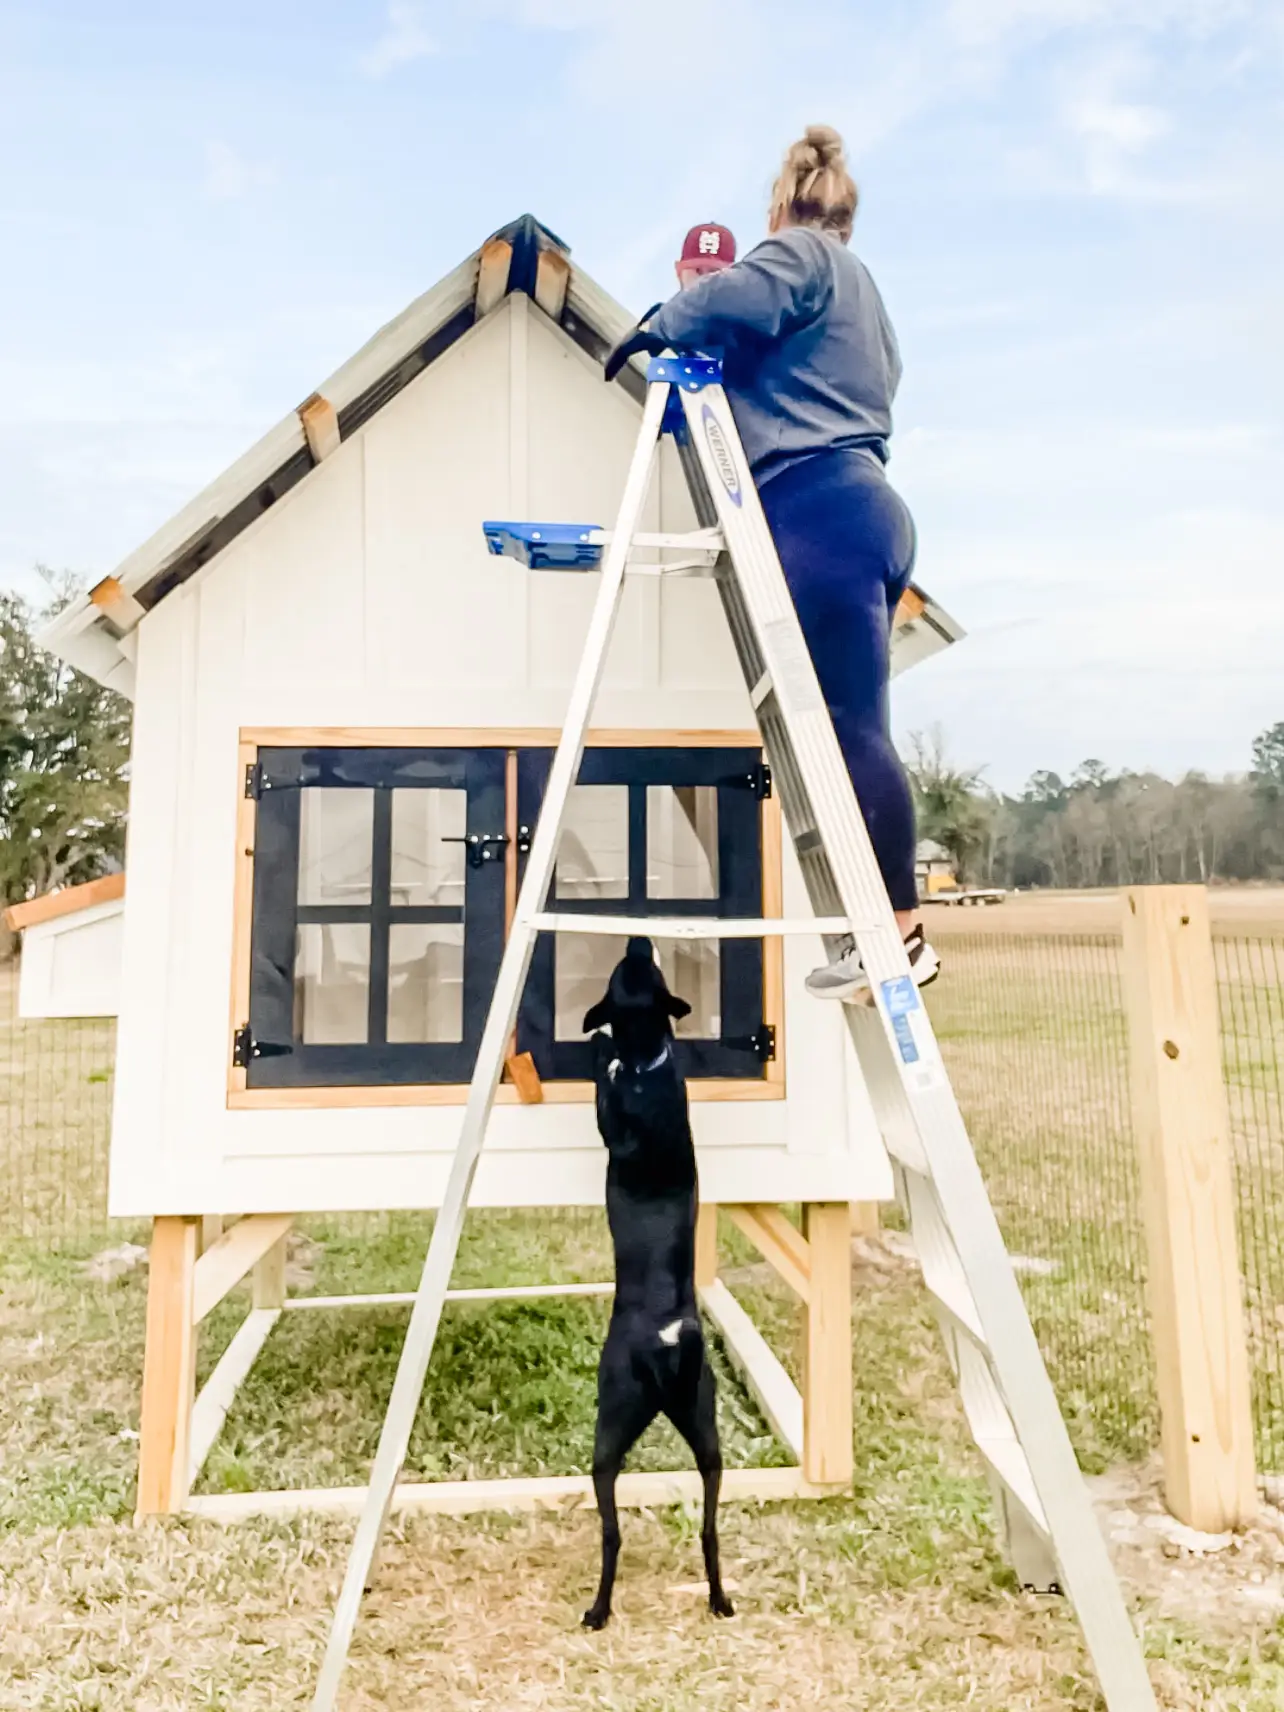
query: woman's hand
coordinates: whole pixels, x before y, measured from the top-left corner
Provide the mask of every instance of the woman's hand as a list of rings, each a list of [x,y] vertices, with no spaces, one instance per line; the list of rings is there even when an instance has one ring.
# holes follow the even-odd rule
[[[661,354],[667,348],[666,341],[645,331],[645,325],[661,307],[661,303],[655,303],[640,318],[634,329],[616,344],[608,354],[604,369],[604,378],[608,382],[613,380],[630,357],[643,350],[653,356]]]

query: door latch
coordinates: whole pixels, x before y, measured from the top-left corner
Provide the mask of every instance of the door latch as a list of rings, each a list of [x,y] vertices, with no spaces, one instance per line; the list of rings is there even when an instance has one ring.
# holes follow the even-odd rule
[[[465,845],[468,864],[471,868],[477,869],[498,859],[507,845],[512,841],[507,833],[483,834],[475,832],[464,836],[442,837],[441,842],[460,843]],[[518,840],[518,850],[529,849],[529,839],[524,848],[521,840],[526,828],[520,828]]]

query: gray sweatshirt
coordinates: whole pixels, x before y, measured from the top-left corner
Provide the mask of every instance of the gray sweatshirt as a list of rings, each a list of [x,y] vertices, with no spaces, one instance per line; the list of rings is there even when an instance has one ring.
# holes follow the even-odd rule
[[[730,267],[706,275],[696,286],[673,297],[652,317],[648,328],[678,348],[723,351],[725,389],[757,484],[821,449],[860,447],[887,462],[892,402],[902,370],[896,339],[878,290],[864,265],[841,241],[812,228],[790,227],[765,240]]]

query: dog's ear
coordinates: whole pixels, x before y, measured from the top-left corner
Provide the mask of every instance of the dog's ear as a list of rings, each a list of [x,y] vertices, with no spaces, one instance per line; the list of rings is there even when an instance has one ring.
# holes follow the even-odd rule
[[[587,1011],[583,1020],[582,1029],[584,1033],[591,1033],[601,1028],[609,1022],[611,1009],[608,994]]]
[[[664,1002],[667,1013],[673,1020],[680,1020],[691,1014],[692,1007],[688,1002],[666,990],[664,997]]]

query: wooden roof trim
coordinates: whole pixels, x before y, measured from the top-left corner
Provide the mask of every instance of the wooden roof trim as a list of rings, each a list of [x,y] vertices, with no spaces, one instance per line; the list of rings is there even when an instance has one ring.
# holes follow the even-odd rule
[[[50,920],[123,898],[125,893],[125,874],[119,871],[79,885],[64,888],[9,907],[4,912],[5,925],[12,931],[17,932]]]
[[[297,413],[304,430],[309,449],[315,462],[319,463],[339,448],[341,438],[337,412],[331,401],[315,391],[298,409]]]

